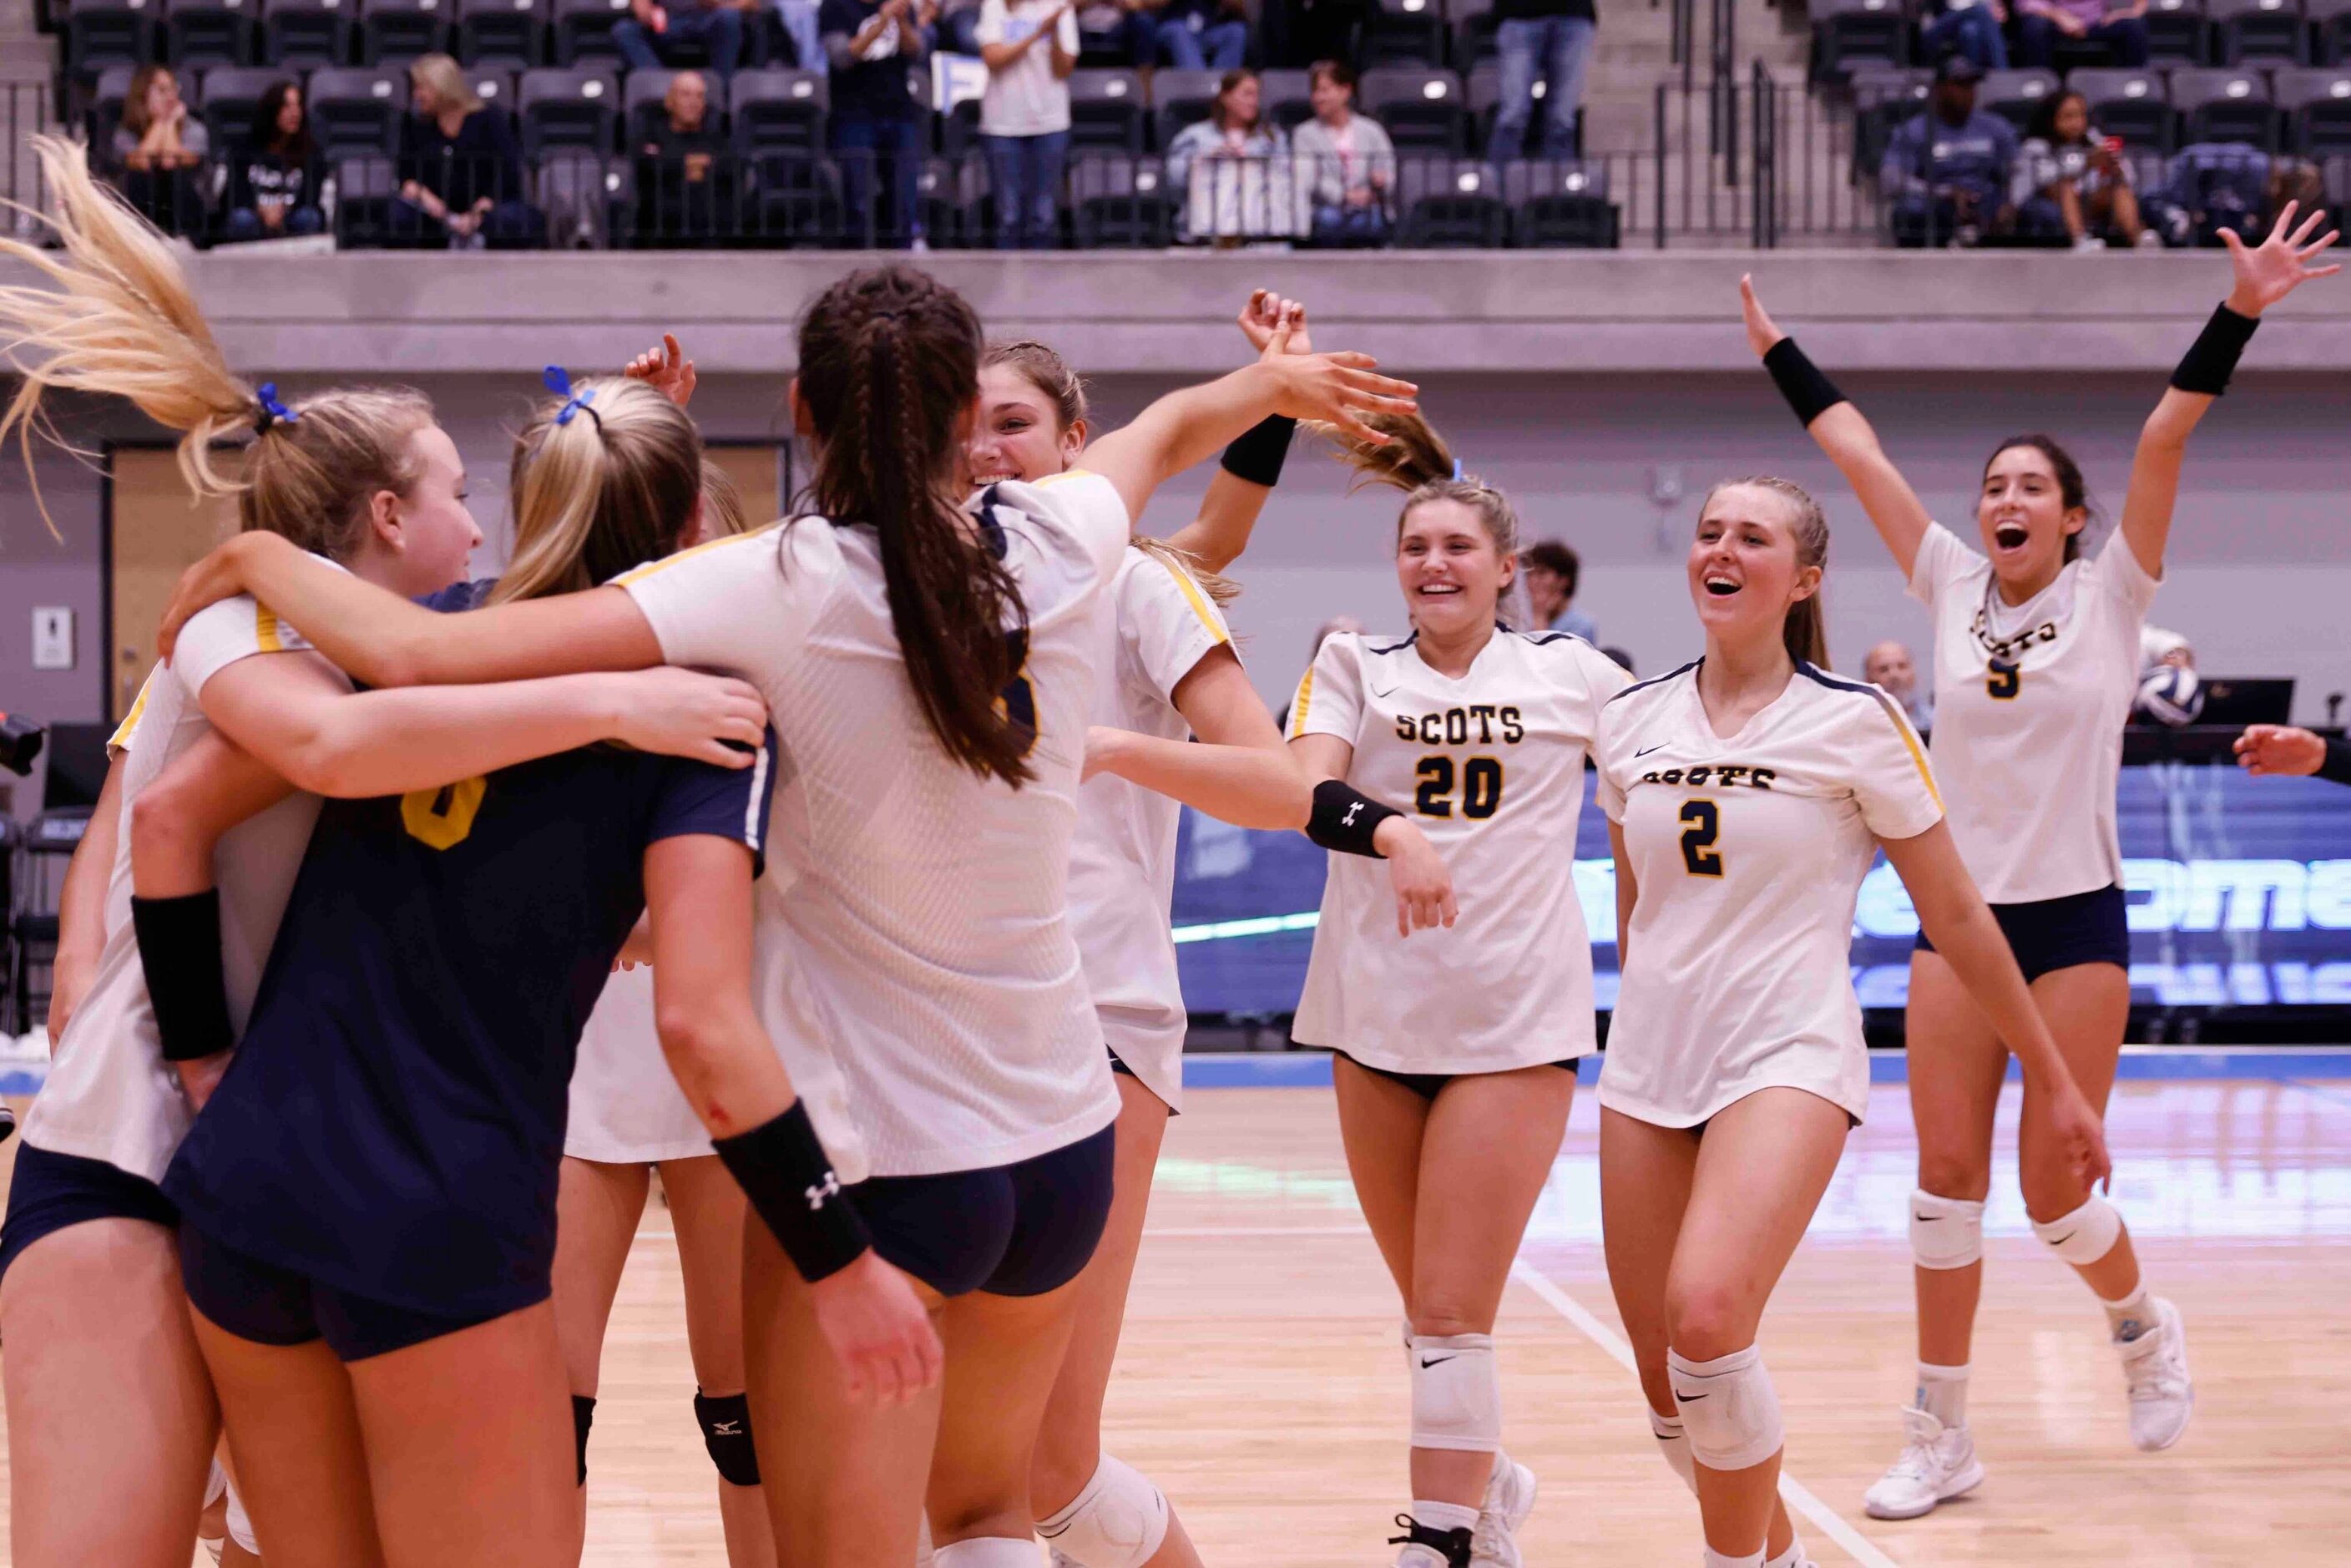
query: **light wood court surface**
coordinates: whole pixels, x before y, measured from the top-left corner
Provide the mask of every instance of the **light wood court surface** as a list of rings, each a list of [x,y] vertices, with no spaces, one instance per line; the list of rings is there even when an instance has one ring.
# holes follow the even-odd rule
[[[1866,1521],[1858,1500],[1895,1454],[1912,1375],[1906,1209],[1914,1158],[1904,1091],[1881,1087],[1766,1323],[1763,1343],[1790,1427],[1789,1472],[1818,1513],[1799,1525],[1822,1568],[1995,1564],[2161,1568],[2338,1563],[2351,1545],[2351,1086],[2262,1081],[2125,1083],[2111,1115],[2118,1204],[2132,1222],[2154,1283],[2185,1311],[2199,1407],[2181,1446],[2149,1457],[2128,1446],[2122,1382],[2095,1302],[2028,1233],[2005,1158],[1994,1194],[1970,1417],[1990,1477],[1976,1497],[1906,1525]],[[1327,1090],[1195,1090],[1167,1142],[1108,1421],[1113,1448],[1166,1488],[1210,1563],[1224,1568],[1375,1568],[1393,1562],[1389,1519],[1404,1507],[1406,1398],[1395,1299],[1353,1204]],[[1698,1560],[1695,1506],[1655,1454],[1634,1382],[1613,1357],[1616,1325],[1597,1249],[1596,1105],[1585,1089],[1499,1324],[1508,1448],[1541,1478],[1542,1498],[1520,1541],[1530,1568],[1600,1563],[1680,1568]],[[649,1210],[611,1326],[591,1455],[591,1564],[722,1564],[710,1470],[693,1425],[677,1268],[665,1210]],[[2012,1148],[2012,1091],[2001,1145]]]

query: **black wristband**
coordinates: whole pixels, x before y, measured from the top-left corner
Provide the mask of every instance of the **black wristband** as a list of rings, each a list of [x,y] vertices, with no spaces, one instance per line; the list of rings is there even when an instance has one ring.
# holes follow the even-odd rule
[[[2170,378],[2169,385],[2184,392],[2216,396],[2221,395],[2258,324],[2258,319],[2240,315],[2222,303],[2213,314]]]
[[[1341,779],[1326,779],[1316,786],[1306,834],[1311,841],[1328,850],[1374,858],[1384,858],[1372,842],[1380,822],[1402,813],[1366,797]]]
[[[1278,484],[1297,423],[1288,416],[1274,415],[1267,418],[1232,442],[1224,452],[1220,466],[1239,479],[1270,488]]]
[[[212,1056],[235,1046],[223,967],[219,895],[216,888],[194,894],[166,898],[131,898],[132,923],[164,1061],[178,1062]]]
[[[1830,408],[1847,400],[1844,395],[1804,354],[1792,338],[1784,338],[1763,355],[1762,364],[1800,421],[1806,427]]]
[[[839,1182],[802,1102],[798,1103],[768,1122],[734,1137],[714,1140],[715,1151],[804,1280],[815,1284],[853,1262],[871,1247],[870,1232]]]

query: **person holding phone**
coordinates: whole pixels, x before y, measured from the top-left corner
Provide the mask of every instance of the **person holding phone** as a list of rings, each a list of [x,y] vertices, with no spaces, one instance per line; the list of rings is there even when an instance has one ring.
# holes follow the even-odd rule
[[[2076,252],[2103,251],[2113,238],[2133,247],[2160,248],[2161,239],[2144,224],[2120,138],[2103,135],[2091,122],[2087,100],[2080,92],[2062,91],[2044,100],[2036,111],[2016,163],[2012,198],[2026,234],[2069,240]]]

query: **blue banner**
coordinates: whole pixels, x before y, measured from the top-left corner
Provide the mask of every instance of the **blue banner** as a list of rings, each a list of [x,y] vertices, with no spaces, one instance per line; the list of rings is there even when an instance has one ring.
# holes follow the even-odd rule
[[[2159,1009],[2351,1005],[2351,789],[2311,779],[2255,779],[2231,767],[2169,763],[2124,768],[2119,789],[2119,820],[2131,928],[2133,1002]],[[1179,851],[1174,911],[1185,997],[1193,1013],[1275,1019],[1293,1012],[1301,988],[1322,887],[1325,855],[1301,836],[1239,830],[1186,812]],[[1857,989],[1865,1008],[1898,1010],[1907,999],[1908,956],[1918,922],[1900,880],[1882,860],[1865,881],[1857,904],[1852,956]],[[1597,1001],[1612,1008],[1616,988],[1614,872],[1604,820],[1591,803],[1589,773],[1576,860],[1570,868],[1592,934]],[[1477,889],[1456,889],[1466,904]]]

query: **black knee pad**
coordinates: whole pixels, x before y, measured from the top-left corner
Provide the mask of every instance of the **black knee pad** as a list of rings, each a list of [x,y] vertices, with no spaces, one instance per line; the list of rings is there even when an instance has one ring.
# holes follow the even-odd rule
[[[587,1472],[586,1453],[597,1400],[593,1397],[573,1395],[571,1400],[574,1414],[579,1483],[584,1487]]]
[[[697,1391],[694,1402],[696,1419],[704,1434],[706,1448],[716,1469],[726,1483],[742,1487],[758,1486],[760,1478],[753,1436],[749,1424],[747,1396],[742,1393],[713,1397]]]

